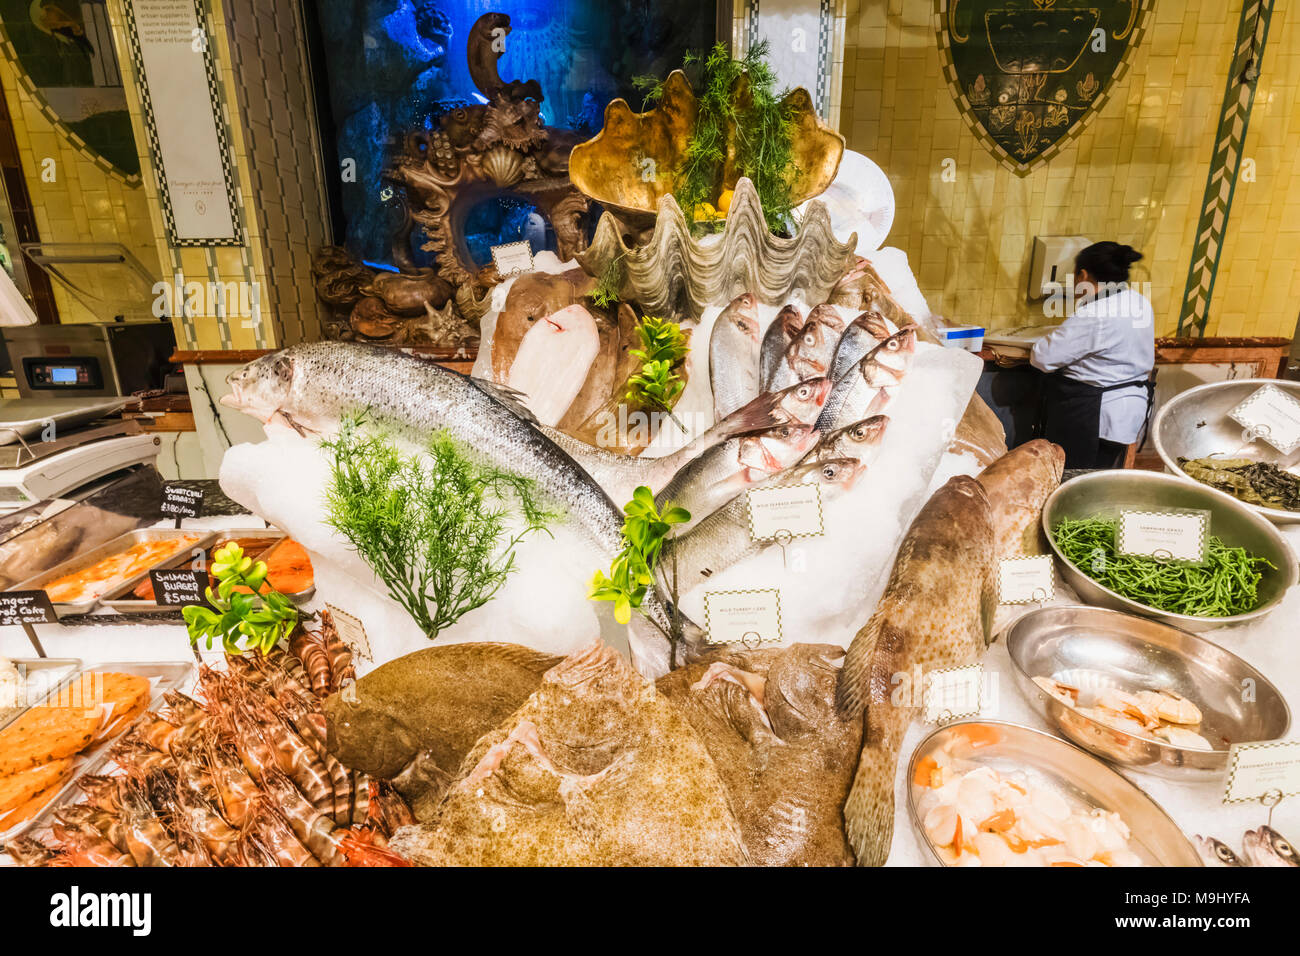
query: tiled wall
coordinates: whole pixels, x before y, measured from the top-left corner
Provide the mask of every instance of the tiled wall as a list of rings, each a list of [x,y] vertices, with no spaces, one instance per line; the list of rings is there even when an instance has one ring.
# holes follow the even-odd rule
[[[241,246],[175,247],[167,241],[152,158],[142,150],[143,179],[163,265],[159,275],[171,279],[178,274],[183,282],[255,285],[260,301],[259,315],[251,316],[229,307],[223,315],[217,302],[206,296],[200,313],[175,317],[179,349],[232,350],[269,348],[318,337],[319,324],[309,270],[310,250],[323,243],[326,232],[326,212],[319,183],[307,65],[294,3],[263,4],[240,0],[205,0],[205,25],[220,80],[221,118],[228,132],[235,185],[235,202],[244,232]],[[108,0],[138,143],[147,142],[137,89],[139,80],[127,51],[124,21],[126,0]]]
[[[158,271],[158,254],[153,221],[144,189],[97,163],[92,155],[81,150],[48,119],[21,80],[21,74],[7,55],[0,51],[0,81],[3,85],[41,242],[107,242],[123,244],[149,270]],[[104,321],[112,316],[96,316],[56,282],[53,293],[62,323]],[[46,159],[53,159],[53,183],[42,179]],[[7,236],[12,254],[18,255],[16,236]]]
[[[320,338],[320,317],[310,272],[312,251],[330,243],[327,206],[301,11],[297,2],[253,3],[245,1],[226,3],[232,73],[252,179],[253,214],[258,216],[268,285],[265,297],[275,321],[277,343],[284,345]]]
[[[945,84],[935,32],[934,4],[923,0],[848,0],[841,128],[851,146],[881,165],[894,187],[898,211],[887,243],[905,249],[933,310],[955,321],[1001,328],[1043,323],[1041,308],[1026,302],[1029,254],[1034,235],[1080,235],[1129,243],[1146,254],[1133,278],[1150,283],[1159,334],[1171,334],[1176,327],[1241,9],[1241,0],[1158,0],[1147,23],[1146,34],[1104,108],[1074,144],[1022,179],[999,165],[965,125]],[[1254,165],[1256,181],[1238,183],[1206,329],[1207,335],[1294,335],[1300,304],[1300,75],[1300,5],[1276,4],[1244,154]],[[956,174],[945,182],[944,160]]]

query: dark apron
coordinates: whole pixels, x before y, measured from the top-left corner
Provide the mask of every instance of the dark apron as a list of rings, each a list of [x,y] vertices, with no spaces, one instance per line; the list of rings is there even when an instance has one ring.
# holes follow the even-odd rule
[[[1148,415],[1154,391],[1154,382],[1144,379],[1107,386],[1098,386],[1067,377],[1062,369],[1046,375],[1042,398],[1042,437],[1061,446],[1066,454],[1065,467],[1071,469],[1089,469],[1097,467],[1100,449],[1100,424],[1102,397],[1107,392],[1138,386],[1146,388],[1148,392]]]

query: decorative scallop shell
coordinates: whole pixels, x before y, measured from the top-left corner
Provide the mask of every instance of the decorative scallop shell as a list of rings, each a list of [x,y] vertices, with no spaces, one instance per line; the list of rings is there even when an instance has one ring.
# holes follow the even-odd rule
[[[590,247],[576,257],[588,273],[598,277],[611,267],[622,275],[620,297],[638,304],[644,314],[695,320],[709,305],[723,305],[745,291],[753,292],[763,304],[782,305],[797,296],[810,303],[826,302],[834,285],[855,265],[856,234],[843,244],[834,237],[827,208],[816,200],[810,204],[794,238],[775,237],[767,226],[756,189],[748,178],[739,179],[723,233],[695,239],[684,215],[671,194],[660,198],[654,230],[646,244],[628,248],[616,219],[609,213],[602,216]]]
[[[488,176],[497,188],[505,189],[524,178],[526,159],[520,152],[507,146],[497,144],[483,155],[481,162],[484,174]]]

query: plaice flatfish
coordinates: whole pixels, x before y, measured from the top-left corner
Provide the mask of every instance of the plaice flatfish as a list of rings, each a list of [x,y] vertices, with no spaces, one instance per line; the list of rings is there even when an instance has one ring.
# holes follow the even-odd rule
[[[389,845],[419,865],[520,866],[614,866],[741,865],[749,862],[722,780],[706,747],[681,712],[611,648],[598,642],[574,654],[548,672],[536,692],[511,716],[474,746],[431,822],[400,829]]]
[[[725,784],[753,864],[775,866],[819,866],[852,865],[855,861],[844,833],[843,808],[857,764],[862,738],[862,720],[840,718],[835,705],[835,686],[844,649],[833,645],[797,644],[790,647],[716,651],[659,679],[656,686],[679,708],[705,743]]]
[[[512,643],[471,642],[426,648],[393,660],[359,679],[354,685],[327,698],[322,706],[327,719],[327,747],[346,766],[381,779],[397,779],[404,796],[418,804],[437,798],[464,758],[482,736],[512,714],[540,685],[543,674],[562,659]]]

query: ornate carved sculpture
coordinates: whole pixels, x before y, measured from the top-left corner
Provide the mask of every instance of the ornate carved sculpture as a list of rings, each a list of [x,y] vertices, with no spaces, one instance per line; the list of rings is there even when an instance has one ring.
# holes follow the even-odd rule
[[[435,129],[410,131],[403,139],[398,155],[382,175],[404,215],[391,243],[396,273],[372,269],[338,246],[320,250],[312,265],[317,295],[339,316],[325,331],[329,338],[361,338],[397,344],[421,344],[461,348],[477,343],[478,321],[487,309],[487,290],[501,279],[492,264],[481,267],[473,262],[463,236],[466,219],[476,205],[492,196],[513,195],[531,202],[555,231],[559,259],[568,260],[585,249],[588,201],[568,179],[569,153],[581,138],[571,132],[546,128],[540,118],[541,89],[537,81],[502,81],[496,66],[511,26],[508,15],[488,12],[476,21],[466,42],[470,76],[488,102],[456,109],[441,117]],[[435,254],[435,269],[421,269],[414,262],[409,239],[417,226],[428,236],[420,249]]]

